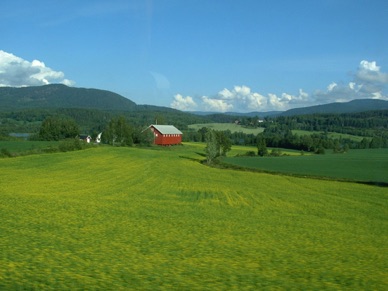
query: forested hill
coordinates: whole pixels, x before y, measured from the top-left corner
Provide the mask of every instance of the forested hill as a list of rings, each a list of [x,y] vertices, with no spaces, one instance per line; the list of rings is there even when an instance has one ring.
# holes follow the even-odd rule
[[[384,110],[388,109],[388,101],[381,100],[375,99],[359,99],[347,102],[341,103],[331,103],[327,104],[308,107],[291,109],[284,112],[279,115],[286,116],[306,115],[315,114],[330,114],[351,113],[362,112],[366,111],[379,110]]]
[[[132,101],[118,94],[104,90],[69,87],[61,84],[52,84],[50,85],[17,88],[9,87],[0,87],[0,110],[5,111],[25,109],[44,108],[73,108],[88,109],[111,110],[129,111],[136,109],[136,104]]]

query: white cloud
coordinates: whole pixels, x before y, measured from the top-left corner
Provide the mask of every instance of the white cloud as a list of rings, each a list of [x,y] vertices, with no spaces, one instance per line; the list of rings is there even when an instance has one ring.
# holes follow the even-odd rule
[[[178,102],[175,97],[173,108],[179,108],[176,103],[183,103],[186,105],[180,108],[191,108],[186,110],[190,110],[193,105],[199,110],[204,111],[217,111],[221,112],[232,111],[240,112],[257,111],[264,112],[273,110],[280,111],[287,110],[292,108],[310,106],[335,102],[344,102],[356,99],[364,99],[368,98],[379,99],[388,99],[387,94],[383,92],[387,83],[388,85],[388,74],[382,71],[375,61],[371,62],[365,60],[361,61],[357,70],[353,75],[353,79],[348,82],[332,82],[323,90],[316,90],[310,95],[301,88],[297,94],[292,94],[285,92],[278,94],[271,93],[263,94],[254,91],[249,87],[244,85],[231,88],[224,88],[212,97],[204,96],[198,99],[196,104],[190,96],[192,103],[182,100]]]
[[[46,67],[44,63],[38,60],[34,60],[31,62],[25,60],[12,54],[0,50],[0,86],[4,87],[5,86],[18,87],[31,86],[44,85],[54,83],[61,83],[70,86],[75,85],[74,81],[69,80],[64,78],[64,73],[60,71],[55,71],[48,67]]]
[[[185,111],[189,111],[194,110],[197,106],[192,97],[189,96],[185,97],[184,97],[180,94],[176,94],[172,103],[171,102],[171,107],[180,110]]]
[[[224,100],[220,99],[216,99],[208,98],[207,96],[203,96],[202,99],[204,105],[207,110],[205,111],[214,111],[225,112],[229,111],[233,109],[233,105]]]
[[[203,111],[210,111],[223,112],[234,111],[238,112],[255,111],[284,110],[289,109],[291,105],[299,104],[308,101],[308,94],[301,89],[299,91],[299,95],[293,95],[284,93],[279,97],[275,94],[269,94],[265,96],[259,93],[253,91],[248,86],[242,85],[244,86],[234,86],[233,89],[229,89],[225,88],[218,92],[218,94],[212,97],[204,96],[198,99],[196,104],[191,96],[184,97],[180,94],[176,94],[172,103],[171,102],[171,107],[181,110],[192,111],[196,109]]]
[[[332,82],[332,83],[328,85],[327,90],[328,91],[332,91],[336,88],[335,87],[339,86],[334,82]]]
[[[388,73],[381,72],[380,68],[375,61],[370,62],[362,59],[354,76],[354,80],[346,84],[333,82],[328,86],[326,91],[317,90],[313,95],[313,98],[318,104],[334,102],[344,102],[356,99],[365,99],[369,98],[378,99],[388,99],[388,96],[384,95],[383,90],[385,85],[388,84]]]
[[[388,84],[388,73],[383,73],[380,71],[380,67],[378,66],[377,65],[375,61],[369,62],[365,60],[361,61],[357,72],[355,77],[357,81],[362,82]]]
[[[376,65],[376,63],[375,61],[369,62],[365,60],[362,60],[360,63],[360,69],[369,71],[373,71],[377,72],[380,71],[380,67]]]
[[[224,100],[237,110],[245,108],[249,110],[258,110],[264,105],[265,101],[265,97],[258,93],[252,92],[250,88],[244,85],[242,86],[236,86],[231,90],[225,88],[218,93],[218,97]]]

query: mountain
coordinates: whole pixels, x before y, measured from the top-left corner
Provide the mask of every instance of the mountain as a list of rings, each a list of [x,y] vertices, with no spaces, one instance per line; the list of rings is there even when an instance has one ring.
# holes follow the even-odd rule
[[[253,117],[258,116],[261,118],[267,117],[301,115],[325,113],[349,113],[376,110],[388,109],[388,101],[373,99],[363,99],[342,103],[333,103],[322,105],[300,108],[291,109],[283,112],[278,111],[241,113],[233,112],[222,113],[212,112],[182,112],[175,109],[150,105],[138,105],[134,102],[118,94],[104,90],[70,87],[60,84],[53,84],[49,85],[17,88],[9,87],[0,87],[0,112],[13,111],[28,109],[65,109],[70,108],[109,111],[132,112],[147,112],[148,115],[157,112],[170,115],[189,116],[194,120],[194,115],[201,119],[204,118],[219,120],[221,115],[228,121],[232,118],[239,116],[246,117]]]
[[[118,94],[104,90],[69,87],[61,84],[52,84],[50,85],[17,88],[9,87],[0,87],[0,111],[6,111],[23,109],[46,108],[76,108],[89,109],[112,110],[129,111],[134,109],[137,105],[132,101]]]
[[[378,110],[383,110],[388,109],[388,101],[381,100],[375,99],[358,99],[347,102],[341,103],[331,103],[327,104],[308,107],[300,108],[296,108],[288,110],[280,114],[282,116],[307,115],[312,114],[323,114],[330,113],[334,114],[345,113],[351,113],[367,111]]]

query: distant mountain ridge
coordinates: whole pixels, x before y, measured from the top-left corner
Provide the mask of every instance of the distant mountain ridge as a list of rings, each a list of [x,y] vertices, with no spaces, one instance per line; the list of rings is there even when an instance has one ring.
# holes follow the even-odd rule
[[[304,115],[315,114],[330,114],[353,113],[366,111],[381,110],[388,110],[388,101],[377,99],[358,99],[342,103],[338,102],[306,107],[290,109],[286,111],[253,112],[245,113],[229,112],[225,112],[221,114],[235,116],[252,117],[257,116],[261,118],[267,117],[286,116]],[[216,112],[206,112],[197,111],[193,112],[189,112],[198,115],[205,116],[209,115],[220,114]]]
[[[132,110],[137,106],[134,102],[118,94],[105,90],[81,88],[70,87],[60,84],[50,84],[52,85],[37,86],[16,88],[12,87],[0,87],[0,110],[3,111],[24,109],[45,108],[74,108],[91,109],[127,111]]]
[[[138,105],[134,102],[116,93],[105,90],[70,87],[60,84],[50,84],[52,85],[37,86],[16,88],[12,87],[0,87],[0,111],[7,111],[25,109],[47,109],[70,108],[121,111],[160,111],[173,113],[179,111],[175,109],[150,105]],[[304,115],[311,114],[334,113],[349,113],[376,110],[384,110],[388,109],[388,101],[376,99],[360,99],[342,103],[332,103],[321,105],[300,108],[296,108],[285,111],[253,112],[246,113],[228,112],[224,113],[214,112],[180,112],[200,116],[218,115],[252,117],[258,116],[259,118],[281,116]]]
[[[333,114],[348,113],[353,113],[366,111],[379,110],[384,110],[388,109],[388,101],[377,99],[358,99],[347,102],[339,103],[340,102],[301,108],[296,108],[285,111],[280,115],[284,116],[305,115],[312,114],[322,114],[329,113]]]

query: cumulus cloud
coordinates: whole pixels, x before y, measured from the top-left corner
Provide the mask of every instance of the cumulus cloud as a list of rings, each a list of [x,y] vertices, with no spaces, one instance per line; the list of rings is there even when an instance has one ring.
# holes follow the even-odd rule
[[[179,110],[186,111],[194,110],[197,106],[192,97],[188,96],[184,97],[180,94],[176,94],[172,103],[171,102],[171,107]]]
[[[316,90],[313,95],[313,99],[318,103],[343,102],[358,99],[366,99],[370,98],[377,99],[388,99],[388,96],[384,95],[383,90],[386,84],[388,84],[388,74],[381,71],[380,67],[376,63],[375,61],[370,61],[362,60],[360,63],[358,68],[353,77],[353,81],[346,83],[339,83],[333,82],[327,86],[326,91]]]
[[[214,96],[203,96],[194,100],[190,97],[183,98],[180,94],[176,95],[172,104],[172,107],[183,110],[193,110],[194,106],[197,110],[206,111],[215,111],[220,112],[233,111],[237,112],[260,111],[262,112],[274,110],[279,111],[287,110],[292,108],[310,106],[335,102],[344,102],[356,99],[365,99],[369,98],[378,99],[388,99],[388,96],[383,92],[388,82],[388,73],[382,72],[380,68],[375,61],[371,61],[362,60],[359,65],[350,82],[333,82],[327,85],[325,90],[316,90],[310,95],[301,88],[297,94],[284,93],[278,94],[271,93],[263,94],[254,91],[249,87],[244,85],[240,86],[235,86],[231,89],[225,88],[221,90]]]
[[[360,64],[358,70],[356,74],[356,79],[360,82],[375,83],[388,84],[388,73],[383,73],[380,71],[380,67],[378,66],[377,65],[375,61],[369,62],[365,60],[364,60],[360,62]]]
[[[225,112],[229,111],[233,109],[233,105],[229,103],[225,100],[220,99],[216,99],[210,98],[206,96],[203,96],[202,99],[204,107],[205,105],[206,111],[214,111]]]
[[[0,86],[4,87],[5,86],[18,87],[31,86],[44,85],[54,83],[61,83],[70,86],[75,85],[74,81],[69,80],[64,78],[64,73],[60,71],[55,71],[48,67],[46,67],[44,63],[38,60],[34,60],[31,62],[25,60],[10,53],[0,50]]]
[[[182,110],[192,111],[196,109],[203,111],[227,112],[234,111],[238,112],[255,111],[284,110],[289,109],[291,105],[299,104],[308,101],[308,94],[301,89],[299,90],[299,94],[295,95],[284,93],[279,96],[271,93],[266,96],[256,92],[254,92],[247,86],[243,85],[241,86],[235,86],[231,89],[225,88],[220,91],[214,96],[210,97],[208,96],[204,96],[197,98],[198,104],[191,96],[184,97],[180,94],[175,95],[171,107]]]

